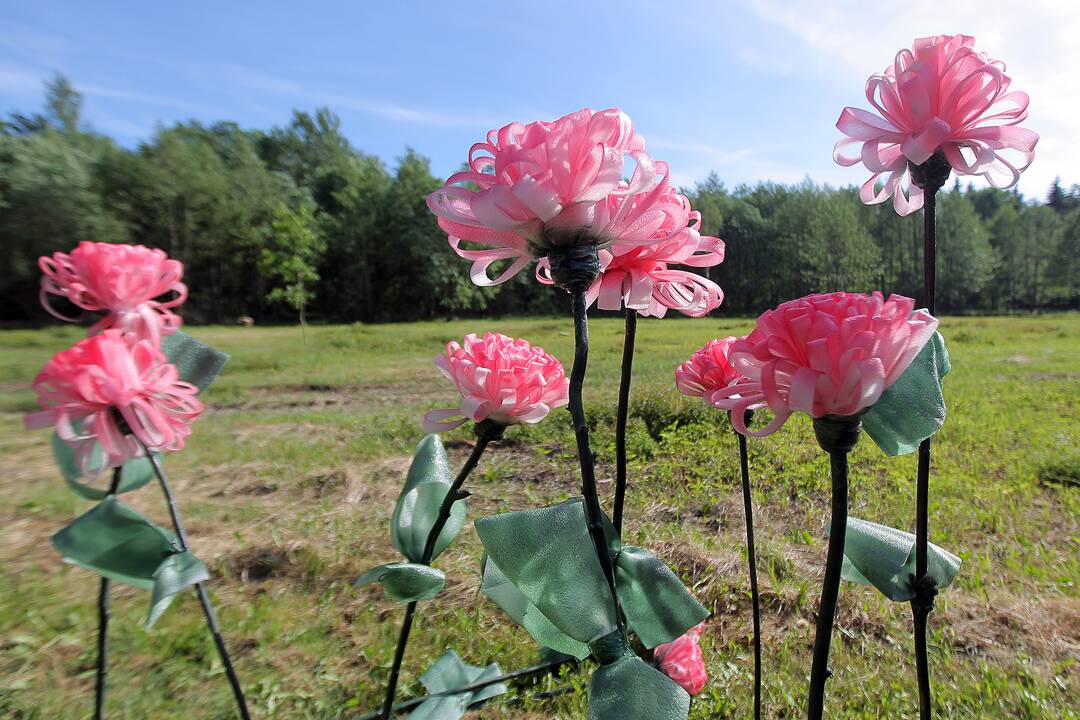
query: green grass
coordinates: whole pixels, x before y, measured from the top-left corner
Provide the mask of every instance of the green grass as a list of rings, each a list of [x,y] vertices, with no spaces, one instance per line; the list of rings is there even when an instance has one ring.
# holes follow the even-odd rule
[[[530,339],[569,363],[573,353],[569,318],[313,327],[304,346],[295,328],[194,328],[191,333],[233,355],[214,388],[187,450],[167,459],[196,552],[213,569],[212,593],[256,717],[333,718],[378,705],[403,610],[372,587],[353,589],[350,581],[369,566],[397,559],[388,537],[389,516],[426,410],[454,405],[453,392],[430,362],[448,339],[490,328]],[[931,617],[931,658],[937,715],[952,718],[1078,718],[1080,625],[1080,315],[945,320],[942,325],[955,365],[945,384],[949,418],[935,445],[931,497],[931,539],[963,557],[964,568]],[[625,536],[669,561],[713,612],[703,641],[711,682],[693,705],[692,718],[747,718],[751,700],[750,628],[735,441],[722,415],[676,393],[671,370],[710,337],[745,332],[750,320],[641,322],[630,428],[631,482]],[[88,718],[92,704],[97,581],[91,574],[61,564],[47,538],[89,505],[70,494],[52,467],[47,432],[24,433],[20,414],[34,407],[28,381],[50,354],[78,338],[78,328],[0,332],[0,455],[5,459],[0,494],[0,716],[18,718]],[[829,467],[805,417],[794,417],[778,435],[750,443],[763,584],[766,716],[792,718],[802,715],[826,541]],[[114,593],[110,717],[229,718],[231,700],[193,595],[176,604],[149,635],[140,628],[149,597],[128,587]],[[916,703],[909,611],[861,586],[843,586],[827,705],[832,718],[912,718]],[[438,563],[448,574],[447,591],[423,606],[406,661],[400,696],[419,692],[418,675],[448,646],[476,665],[497,660],[506,670],[531,663],[536,655],[530,639],[477,593],[480,544],[469,524]],[[560,410],[536,427],[516,427],[487,454],[471,481],[470,517],[550,503],[576,494],[578,482],[569,414]],[[852,455],[851,514],[898,527],[913,526],[915,458],[887,458],[865,437]],[[593,345],[586,394],[603,496],[612,491],[614,397],[621,349],[621,321],[606,319],[592,322]],[[557,699],[510,708],[492,703],[478,717],[583,718],[583,674],[565,679],[580,689]],[[124,498],[164,524],[162,500],[152,484]],[[465,427],[445,437],[456,464],[469,452]]]

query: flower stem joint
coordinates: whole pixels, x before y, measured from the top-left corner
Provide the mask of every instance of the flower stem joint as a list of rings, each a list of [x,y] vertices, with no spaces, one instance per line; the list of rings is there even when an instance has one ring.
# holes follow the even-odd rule
[[[842,417],[829,415],[813,419],[813,426],[817,440],[822,449],[829,453],[849,453],[857,443],[861,427],[860,415]]]
[[[943,187],[951,172],[951,166],[943,150],[939,149],[919,166],[909,162],[909,171],[912,182],[925,192],[935,192]]]
[[[585,292],[600,273],[600,262],[596,244],[586,244],[569,246],[552,251],[548,256],[552,279],[555,285],[569,292]]]
[[[495,441],[503,439],[507,426],[489,418],[476,423],[475,422],[474,429],[475,436],[480,440],[487,441]]]

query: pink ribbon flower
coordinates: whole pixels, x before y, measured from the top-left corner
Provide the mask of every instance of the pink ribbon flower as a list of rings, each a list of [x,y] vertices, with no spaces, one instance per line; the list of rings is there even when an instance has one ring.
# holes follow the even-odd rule
[[[705,624],[700,623],[675,640],[658,645],[653,652],[654,661],[661,671],[683,688],[690,696],[696,696],[701,692],[708,678],[700,645],[700,636]]]
[[[560,362],[541,348],[533,346],[523,339],[514,339],[501,334],[488,332],[480,339],[474,334],[466,335],[462,344],[452,341],[447,344],[446,353],[437,357],[435,361],[442,373],[456,385],[462,397],[460,408],[431,411],[424,416],[424,432],[435,433],[456,428],[470,419],[477,423],[487,420],[505,426],[520,422],[532,424],[540,421],[553,409],[568,404],[569,381]]]
[[[732,424],[738,432],[760,437],[776,431],[794,411],[802,411],[816,418],[828,415],[844,417],[854,416],[873,405],[884,391],[900,377],[936,330],[939,321],[924,311],[915,312],[912,299],[892,294],[887,300],[876,290],[872,295],[841,292],[812,295],[786,302],[758,317],[754,331],[733,343],[729,352],[730,364],[748,380],[713,392],[712,397],[715,405],[731,411]],[[775,416],[760,432],[748,432],[742,417],[745,410],[765,401]]]
[[[608,226],[614,239],[609,249],[599,250],[601,273],[586,292],[588,304],[595,302],[600,310],[636,309],[643,316],[663,317],[669,309],[694,317],[701,317],[719,306],[723,298],[722,288],[710,280],[687,270],[670,269],[671,264],[698,267],[715,266],[724,260],[725,245],[719,238],[700,235],[701,214],[691,209],[689,200],[669,184],[667,163],[657,161],[656,168],[663,178],[654,190],[646,191],[627,201],[619,197],[609,198],[610,214],[617,214],[619,204],[645,209],[640,213],[625,213],[620,222]],[[538,262],[537,277],[542,283],[553,284],[547,259]]]
[[[731,395],[726,392],[727,387],[746,380],[731,364],[729,358],[731,346],[741,338],[730,336],[724,338],[711,340],[703,347],[691,355],[690,359],[675,370],[676,386],[682,394],[693,397],[702,397],[709,405],[725,404]]]
[[[861,163],[873,174],[861,189],[861,200],[868,204],[881,203],[892,195],[895,211],[905,216],[923,207],[923,190],[907,181],[908,165],[921,165],[940,148],[954,171],[963,175],[983,175],[995,188],[1010,188],[1033,160],[1038,134],[1016,126],[1027,118],[1029,99],[1025,92],[1010,90],[1011,79],[1005,75],[1005,64],[974,50],[974,37],[942,35],[917,39],[912,50],[902,49],[897,53],[893,65],[868,80],[865,95],[878,114],[852,107],[844,108],[836,125],[846,137],[835,144],[834,160],[845,167]],[[850,145],[861,145],[858,155],[844,155],[842,149]]]
[[[32,382],[41,410],[26,416],[24,423],[28,430],[55,425],[58,436],[74,448],[77,460],[84,473],[96,473],[144,454],[138,440],[154,451],[182,450],[193,422],[203,409],[195,386],[179,380],[177,370],[148,339],[131,343],[121,330],[113,329],[82,340],[51,358]],[[91,467],[94,445],[99,444],[104,452],[105,466]],[[117,413],[128,427],[122,430]]]
[[[521,270],[534,258],[544,257],[557,248],[583,244],[608,245],[617,238],[642,241],[664,213],[652,212],[651,203],[659,193],[638,195],[656,187],[658,177],[652,158],[644,150],[644,139],[635,133],[628,115],[615,108],[597,112],[585,109],[550,122],[514,123],[488,133],[486,141],[474,144],[469,153],[468,170],[450,176],[443,187],[428,195],[428,207],[439,219],[439,226],[448,233],[450,245],[460,257],[473,261],[472,282],[485,286],[503,283]],[[493,278],[487,273],[492,264],[509,259],[511,264]],[[637,163],[629,182],[622,180],[627,158]]]
[[[105,316],[88,330],[90,335],[112,328],[119,329],[135,340],[148,339],[157,347],[162,336],[172,334],[181,326],[181,318],[170,310],[183,303],[187,296],[187,288],[182,282],[183,264],[169,257],[163,251],[140,246],[83,241],[70,254],[59,252],[39,258],[39,265],[44,275],[41,282],[41,302],[49,313],[66,322],[77,322],[78,318],[67,317],[52,307],[48,295],[63,297],[78,307],[91,312],[106,312]],[[163,300],[157,299],[171,292],[176,296]]]

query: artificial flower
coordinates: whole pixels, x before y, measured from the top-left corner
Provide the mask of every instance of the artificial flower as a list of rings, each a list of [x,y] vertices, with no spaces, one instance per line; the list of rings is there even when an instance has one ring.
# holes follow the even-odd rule
[[[580,244],[609,245],[619,234],[628,241],[641,240],[643,230],[661,213],[652,212],[651,202],[657,195],[641,194],[656,187],[658,177],[652,158],[645,152],[644,139],[634,132],[630,119],[621,110],[611,109],[597,112],[585,109],[550,122],[514,123],[488,133],[486,141],[474,144],[469,153],[468,170],[452,174],[442,187],[429,195],[427,202],[457,255],[473,261],[472,278],[477,285],[494,285],[508,280],[535,258],[544,257],[558,249]],[[512,262],[494,279],[487,275],[490,265],[507,260]],[[623,180],[629,157],[636,163],[630,181]]]
[[[704,626],[703,622],[671,642],[660,644],[653,651],[654,661],[662,672],[678,684],[691,696],[696,696],[701,692],[708,678],[700,645],[700,636]]]
[[[65,316],[51,306],[49,296],[64,297],[78,307],[91,312],[104,312],[105,316],[90,328],[89,335],[113,328],[119,329],[135,340],[148,339],[155,345],[159,345],[161,336],[172,334],[181,326],[181,318],[170,310],[183,303],[187,296],[187,288],[182,282],[183,264],[169,257],[162,251],[141,246],[83,241],[70,254],[61,252],[39,258],[39,265],[44,275],[41,282],[41,301],[46,310],[59,319],[75,323],[79,319]],[[158,299],[169,293],[176,293],[172,298]]]
[[[710,405],[715,404],[714,399],[722,402],[728,400],[728,393],[721,393],[731,385],[746,379],[731,364],[729,357],[731,346],[740,338],[729,336],[724,338],[711,340],[703,347],[691,355],[688,361],[675,370],[676,386],[682,394],[693,397],[701,397]]]
[[[448,343],[445,354],[438,356],[435,362],[443,374],[455,384],[462,397],[460,406],[454,409],[434,410],[424,416],[424,431],[431,433],[442,432],[459,426],[469,420],[479,423],[486,420],[505,426],[520,422],[532,424],[540,421],[553,409],[568,404],[569,381],[560,362],[541,348],[533,346],[523,339],[514,339],[502,334],[488,332],[481,339],[474,334],[466,335],[462,344],[452,341]]]
[[[699,267],[715,266],[724,260],[725,245],[719,238],[700,235],[701,214],[691,209],[689,200],[670,185],[667,163],[657,161],[656,166],[663,178],[656,188],[631,199],[631,206],[648,209],[638,215],[627,213],[610,229],[614,240],[610,247],[599,251],[601,272],[586,292],[586,300],[603,310],[636,309],[641,315],[663,317],[670,308],[691,317],[701,317],[720,305],[724,295],[719,286],[707,278],[686,270],[672,269],[672,265]],[[537,278],[545,284],[553,284],[548,263],[545,258],[538,263]],[[607,201],[612,205],[624,202],[622,198],[612,198]]]
[[[892,196],[895,212],[905,216],[923,207],[923,190],[908,181],[909,165],[921,165],[940,149],[957,174],[983,176],[996,188],[1009,188],[1032,162],[1038,135],[1029,129],[1016,127],[1028,117],[1028,94],[1010,89],[1011,80],[1005,73],[1005,64],[974,50],[974,37],[962,35],[940,35],[917,39],[912,50],[901,49],[884,73],[870,77],[866,85],[866,97],[878,114],[852,107],[844,108],[836,125],[846,137],[835,144],[834,160],[845,167],[861,163],[873,174],[861,188],[861,199],[868,204],[880,203]],[[841,151],[848,145],[860,145],[860,153],[847,156]]]
[[[197,387],[179,379],[177,370],[149,340],[131,341],[121,330],[111,329],[79,341],[76,345],[53,356],[32,383],[41,410],[26,416],[25,427],[33,429],[54,425],[59,437],[73,447],[80,467],[85,473],[98,472],[144,454],[142,444],[154,452],[181,450],[191,432],[191,425],[204,408],[196,397]],[[91,467],[95,445],[100,445],[104,458],[103,466]]]
[[[886,389],[900,377],[936,330],[939,321],[924,311],[914,311],[914,300],[896,295],[884,299],[880,291],[869,294],[839,292],[812,295],[786,302],[760,316],[752,333],[734,342],[729,351],[730,364],[747,380],[712,393],[716,405],[731,410],[734,428],[741,433],[762,436],[776,431],[794,411],[802,411],[816,418],[825,416],[852,417],[872,406]],[[747,433],[742,412],[761,402],[767,403],[775,418],[759,432]]]

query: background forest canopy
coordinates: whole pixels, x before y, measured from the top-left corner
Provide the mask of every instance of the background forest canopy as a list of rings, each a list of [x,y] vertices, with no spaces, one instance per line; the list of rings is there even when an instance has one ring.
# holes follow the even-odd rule
[[[468,264],[453,253],[424,200],[440,183],[424,158],[408,148],[391,173],[381,160],[352,147],[332,110],[296,111],[288,127],[246,131],[233,122],[175,124],[131,151],[87,127],[80,119],[81,95],[59,74],[47,85],[44,111],[29,115],[11,113],[0,129],[0,322],[25,323],[45,318],[38,302],[38,256],[72,248],[83,239],[139,243],[161,248],[184,262],[191,295],[183,310],[189,322],[230,323],[247,314],[259,321],[295,319],[297,312],[328,321],[403,321],[454,316],[551,314],[565,312],[565,299],[524,272],[500,287],[478,288],[469,281]],[[727,297],[716,314],[754,315],[786,299],[828,290],[896,292],[918,298],[921,285],[922,214],[898,218],[889,203],[865,207],[853,186],[837,189],[807,180],[794,186],[765,182],[728,190],[716,174],[684,191],[703,216],[703,231],[726,241],[728,256],[722,265],[702,271],[721,285]],[[1026,202],[1018,193],[956,182],[939,196],[939,307],[946,312],[1003,312],[1080,308],[1080,185],[1067,190],[1055,181],[1043,203]]]

